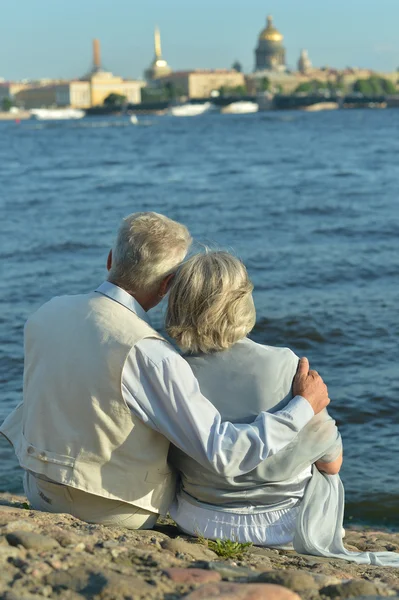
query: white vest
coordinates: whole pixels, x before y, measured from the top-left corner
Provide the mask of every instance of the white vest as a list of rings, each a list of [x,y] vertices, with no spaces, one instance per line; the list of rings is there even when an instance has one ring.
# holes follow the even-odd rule
[[[95,292],[85,295],[56,297],[39,309],[28,321],[25,328],[24,400],[6,420],[0,430],[12,444],[22,467],[57,482],[106,498],[122,501],[153,512],[166,512],[175,493],[175,477],[167,463],[169,441],[135,417],[123,399],[121,388],[122,369],[130,351],[140,340],[150,337],[162,338],[133,312],[107,297]]]

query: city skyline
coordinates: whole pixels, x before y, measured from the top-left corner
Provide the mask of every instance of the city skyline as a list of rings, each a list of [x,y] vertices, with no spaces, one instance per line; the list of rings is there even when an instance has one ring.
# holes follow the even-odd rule
[[[153,29],[157,24],[162,32],[163,55],[174,70],[202,68],[229,68],[235,60],[240,60],[246,72],[252,72],[254,64],[254,50],[259,32],[265,25],[267,13],[273,14],[276,26],[284,35],[288,66],[295,68],[301,48],[307,48],[314,65],[341,68],[348,66],[366,67],[382,71],[396,70],[399,65],[399,43],[396,33],[396,24],[399,18],[399,3],[395,0],[381,0],[378,11],[359,0],[351,0],[350,5],[342,0],[336,0],[333,6],[313,0],[307,0],[305,5],[294,0],[253,0],[243,10],[237,0],[218,0],[217,9],[210,0],[203,0],[201,5],[190,5],[184,0],[172,0],[167,4],[159,0],[150,0],[144,5],[137,7],[127,0],[114,0],[112,10],[106,0],[70,0],[67,4],[41,0],[40,9],[28,0],[20,0],[17,5],[8,5],[3,9],[0,42],[0,76],[9,79],[52,77],[57,78],[74,78],[82,76],[91,65],[91,38],[101,38],[104,67],[125,77],[142,78],[143,72],[153,58]]]

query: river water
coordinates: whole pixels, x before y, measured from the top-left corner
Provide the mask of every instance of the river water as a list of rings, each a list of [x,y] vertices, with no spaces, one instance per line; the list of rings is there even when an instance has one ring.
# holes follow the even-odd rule
[[[53,295],[91,291],[105,278],[105,260],[120,219],[130,212],[153,209],[187,224],[198,243],[232,250],[244,260],[254,281],[257,321],[253,338],[262,343],[290,347],[300,355],[307,355],[329,385],[332,415],[337,419],[344,440],[345,458],[342,474],[347,496],[346,520],[399,526],[399,445],[398,290],[399,266],[399,136],[399,111],[357,110],[320,113],[281,112],[234,116],[206,115],[198,118],[142,117],[142,126],[132,126],[127,119],[89,119],[66,123],[0,123],[0,384],[0,420],[21,398],[23,363],[23,324],[28,315]],[[11,449],[0,440],[0,491],[21,491],[21,475]],[[160,327],[163,308],[155,310],[154,323]]]

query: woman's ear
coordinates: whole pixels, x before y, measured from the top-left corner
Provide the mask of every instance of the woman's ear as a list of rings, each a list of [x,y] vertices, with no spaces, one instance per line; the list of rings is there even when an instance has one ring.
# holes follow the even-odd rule
[[[112,266],[112,249],[111,249],[108,254],[106,266],[107,266],[107,269],[109,272]]]

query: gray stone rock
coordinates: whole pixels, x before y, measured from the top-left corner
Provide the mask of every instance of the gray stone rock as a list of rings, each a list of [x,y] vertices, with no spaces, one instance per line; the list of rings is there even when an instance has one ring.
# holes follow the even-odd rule
[[[207,564],[207,568],[220,574],[223,580],[232,581],[236,580],[247,581],[251,581],[257,579],[260,574],[246,567],[244,567],[231,565],[230,563],[221,561],[212,561]]]
[[[20,519],[16,520],[10,520],[4,528],[4,532],[12,532],[21,530],[22,531],[31,531],[35,529],[35,525],[34,523],[24,519]],[[26,512],[27,511],[21,511],[25,516]]]
[[[326,557],[313,556],[309,555],[304,555],[300,554],[297,556],[300,556],[306,563],[310,565],[323,564],[327,564],[331,563],[331,559]]]
[[[318,574],[314,573],[316,574],[312,574],[313,577],[316,582],[320,588],[327,587],[327,586],[341,584],[343,580],[333,575]]]
[[[249,548],[248,549],[246,553],[246,554],[251,555],[263,556],[271,558],[275,558],[279,555],[279,551],[276,549],[266,548],[254,546]]]
[[[18,512],[21,516],[22,514],[26,509],[21,509],[23,508],[7,505],[0,505],[0,513],[16,513],[14,514],[18,515]]]
[[[8,545],[7,547],[3,546],[0,546],[0,562],[8,561],[8,559],[12,558],[16,558],[21,556],[21,549],[20,549],[16,547],[12,547]]]
[[[340,598],[356,598],[364,596],[387,596],[391,593],[387,590],[382,593],[381,586],[370,581],[360,580],[352,580],[341,584],[331,585],[324,587],[320,590],[320,594],[333,598],[339,597]]]
[[[3,594],[0,594],[0,600],[43,600],[43,596],[41,595],[35,594],[31,594],[25,591],[22,593],[11,591],[7,591]]]
[[[267,571],[258,575],[255,582],[264,583],[271,583],[283,586],[297,592],[301,592],[318,589],[318,586],[314,578],[311,574],[302,571],[290,570],[282,570],[280,571]]]
[[[116,600],[120,598],[139,598],[147,595],[154,590],[153,586],[146,583],[142,578],[135,576],[130,577],[108,570],[100,571],[96,571],[82,567],[72,568],[67,571],[57,571],[52,573],[46,577],[46,583],[52,587],[55,591],[62,595],[64,590],[70,590],[81,593],[84,597],[91,598],[94,596],[100,600]]]
[[[211,560],[216,558],[216,554],[208,548],[200,544],[196,543],[191,543],[179,538],[173,539],[167,539],[162,541],[161,544],[162,548],[171,552],[177,555],[183,555],[187,554],[196,560]]]
[[[358,596],[353,600],[386,600],[386,596]],[[399,596],[390,596],[390,600],[399,600]]]
[[[42,551],[49,551],[59,547],[58,542],[52,538],[42,535],[28,531],[14,531],[6,535],[8,543],[12,546],[22,546],[27,549],[30,549]]]

